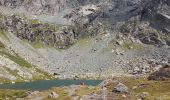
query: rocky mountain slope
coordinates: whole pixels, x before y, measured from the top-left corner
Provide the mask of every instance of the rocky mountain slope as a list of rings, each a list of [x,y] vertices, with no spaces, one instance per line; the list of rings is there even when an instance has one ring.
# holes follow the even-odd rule
[[[53,77],[46,72],[38,68],[32,64],[28,62],[25,58],[23,58],[16,53],[15,51],[10,48],[10,44],[7,43],[5,46],[1,41],[0,44],[0,75],[0,79],[1,83],[8,82],[21,82],[26,81],[24,82],[36,80],[49,79],[53,79]],[[2,30],[0,33],[0,41],[1,39],[4,43],[6,42],[2,40],[5,40],[10,41],[6,38],[8,38]]]
[[[55,75],[59,78],[96,78],[107,77],[117,75],[142,74],[150,73],[165,64],[170,63],[170,21],[170,2],[167,0],[47,0],[0,0],[0,31],[3,36],[0,40],[7,50],[8,49],[13,51],[22,58],[34,65]]]

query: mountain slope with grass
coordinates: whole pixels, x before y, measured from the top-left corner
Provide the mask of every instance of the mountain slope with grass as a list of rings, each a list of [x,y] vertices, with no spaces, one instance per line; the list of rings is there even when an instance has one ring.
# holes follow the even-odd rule
[[[10,38],[9,40],[8,34],[7,34],[3,31],[1,31],[0,34],[1,34],[0,39],[3,42],[0,42],[0,70],[0,79],[1,83],[18,82],[25,82],[38,80],[42,80],[53,79],[53,76],[48,73],[42,69],[39,68],[26,60],[26,58],[24,58],[19,55],[11,48],[9,42],[10,44]]]
[[[42,0],[0,0],[0,36],[1,36],[0,40],[3,46],[1,53],[2,58],[15,63],[25,70],[28,70],[28,73],[34,76],[32,68],[44,70],[57,78],[72,78],[76,79],[83,78],[103,78],[121,75],[141,74],[140,75],[148,74],[155,71],[165,64],[169,64],[170,60],[170,23],[169,25],[170,19],[170,2],[167,0],[48,0],[50,1]],[[9,69],[3,69],[10,71]]]

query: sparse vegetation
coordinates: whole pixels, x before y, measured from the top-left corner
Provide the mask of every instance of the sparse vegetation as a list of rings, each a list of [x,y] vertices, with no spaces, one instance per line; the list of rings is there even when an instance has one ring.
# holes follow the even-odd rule
[[[59,100],[71,100],[71,98],[72,97],[68,96],[68,92],[64,89],[59,87],[57,87],[52,89],[49,91],[54,91],[55,92],[60,96],[56,99]],[[48,97],[44,100],[50,100],[52,99]],[[54,98],[54,100],[55,100],[55,99]]]
[[[9,40],[8,36],[6,35],[5,31],[0,29],[0,36],[8,40]]]
[[[14,53],[9,53],[8,50],[4,49],[1,49],[0,51],[0,55],[3,55],[12,61],[13,61],[20,66],[21,66],[22,69],[22,66],[24,70],[28,70],[28,72],[29,72],[33,75],[32,80],[32,81],[37,80],[52,79],[54,79],[54,77],[48,73],[39,69],[35,66],[31,64],[21,57],[13,52]],[[16,77],[17,79],[16,78],[15,82],[22,82],[26,79],[18,74],[18,70],[12,70],[6,67],[3,67],[4,69],[12,75]],[[11,82],[10,80],[2,77],[1,79],[0,77],[1,82],[3,83],[7,83]],[[31,72],[34,71],[35,71],[35,73]]]
[[[30,24],[33,24],[31,25],[36,24],[40,24],[40,21],[38,19],[34,19],[30,21]]]
[[[9,59],[13,61],[19,65],[23,67],[26,67],[29,68],[33,66],[24,59],[18,55],[16,54],[17,55],[13,55],[5,51],[1,50],[0,53],[2,55],[4,55],[9,58]]]
[[[99,88],[98,87],[94,87],[85,86],[81,87],[79,87],[81,88],[77,90],[76,93],[77,96],[81,97],[85,95],[87,95],[98,92],[99,90]]]
[[[39,73],[41,75],[35,75],[33,78],[33,80],[37,80],[50,79],[54,79],[54,77],[48,73],[44,71],[42,71],[42,70],[35,67],[36,73]]]
[[[25,90],[7,90],[1,89],[0,92],[0,100],[4,100],[9,99],[10,100],[14,100],[18,98],[23,98],[27,96],[27,94]]]
[[[10,83],[12,81],[8,79],[3,77],[0,77],[0,83]]]
[[[0,49],[5,48],[5,46],[1,41],[0,44]]]
[[[142,44],[141,46],[141,44],[129,41],[127,41],[123,43],[122,46],[125,50],[131,49],[134,50],[139,50],[137,51],[142,50],[144,49]]]
[[[130,94],[128,95],[128,99],[129,98],[136,100],[140,94],[144,92],[148,92],[150,94],[143,100],[155,100],[156,96],[157,98],[161,98],[161,100],[168,100],[170,99],[169,95],[170,91],[170,81],[148,81],[147,78],[143,77],[139,78],[127,77],[122,77],[120,78],[115,78],[117,79],[122,83],[126,85],[130,90]],[[109,89],[111,92],[112,90],[115,86],[114,84],[110,84]],[[122,98],[120,93],[119,97],[123,99],[117,99],[120,100],[126,100],[127,98]],[[133,88],[134,86],[138,87],[134,89]]]
[[[10,68],[4,67],[4,69],[10,73],[12,75],[16,77],[17,77],[17,78],[16,82],[20,82],[24,80],[23,79],[22,77],[18,75],[18,70],[11,70]]]

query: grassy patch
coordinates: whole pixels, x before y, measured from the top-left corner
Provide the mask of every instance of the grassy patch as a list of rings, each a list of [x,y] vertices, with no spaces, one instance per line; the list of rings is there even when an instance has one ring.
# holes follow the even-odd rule
[[[81,38],[75,42],[80,46],[85,47],[87,47],[91,45],[91,41],[93,41],[89,38]]]
[[[5,51],[0,51],[1,56],[2,55],[5,55],[7,57],[11,60],[18,64],[19,65],[23,67],[27,67],[28,68],[32,67],[32,65],[26,61],[26,60],[22,58],[18,55],[13,55]]]
[[[32,45],[33,47],[38,49],[39,48],[43,48],[45,46],[41,43],[39,42],[36,42],[32,43]]]
[[[125,50],[126,50],[130,49],[140,51],[138,50],[143,50],[144,49],[142,45],[138,43],[130,42],[126,41],[128,42],[124,42],[123,45],[122,45]]]
[[[63,88],[57,87],[50,90],[51,91],[57,92],[56,93],[60,96],[55,100],[71,100],[71,97],[67,95],[69,94],[63,89]],[[45,100],[52,100],[52,99],[47,97]]]
[[[37,19],[32,19],[34,20],[30,20],[31,24],[39,24],[41,22]]]
[[[54,79],[54,77],[48,73],[39,69],[35,67],[36,72],[40,74],[41,75],[35,75],[33,76],[33,80],[37,80],[50,79]]]
[[[24,46],[25,44],[24,43],[30,44],[31,46],[37,49],[46,47],[48,46],[46,46],[41,43],[37,41],[36,41],[32,43],[31,43],[27,40],[26,39],[22,39],[22,42],[21,42]]]
[[[90,94],[95,93],[100,89],[96,87],[89,87],[85,86],[83,87],[82,87],[76,91],[76,95],[82,97],[82,96]]]
[[[7,97],[9,100],[15,100],[17,98],[23,98],[27,96],[27,95],[26,91],[22,90],[2,90],[1,88],[0,93],[0,100],[6,100]]]
[[[0,51],[0,55],[4,55],[11,60],[18,64],[19,66],[24,67],[29,71],[30,70],[35,70],[35,73],[32,73],[33,77],[32,81],[33,80],[39,80],[50,79],[54,79],[54,77],[48,73],[37,68],[35,67],[37,66],[32,65],[24,59],[19,56],[20,55],[15,54],[11,54],[5,51],[1,50]],[[24,78],[23,77],[18,75],[18,71],[16,70],[12,70],[8,68],[4,67],[5,69],[6,70],[12,75],[16,77],[17,77],[16,83],[17,82],[23,82]],[[7,79],[3,79],[4,81],[1,82],[6,83],[8,82],[8,80]],[[6,80],[7,80],[7,82],[5,81]]]
[[[0,49],[5,48],[5,46],[1,41],[0,44]]]
[[[0,36],[5,38],[5,39],[9,40],[8,36],[6,35],[5,31],[0,29]]]
[[[0,82],[3,83],[11,83],[11,80],[8,79],[3,77],[0,77]]]
[[[9,72],[9,74],[10,74],[16,77],[17,79],[14,81],[18,82],[22,82],[23,80],[23,79],[20,75],[19,77],[18,70],[11,70],[10,68],[4,67],[5,70]]]
[[[148,81],[147,78],[135,78],[129,77],[126,77],[122,78],[118,78],[118,80],[124,84],[128,87],[129,87],[131,93],[129,95],[130,98],[137,99],[139,94],[144,93],[142,92],[147,92],[149,93],[149,97],[148,95],[144,100],[155,100],[156,97],[160,97],[161,99],[162,100],[170,100],[170,95],[169,97],[170,91],[170,81]],[[110,84],[109,90],[112,91],[112,89],[116,86],[112,84],[111,86]],[[137,86],[137,88],[135,89],[131,89],[135,86]],[[121,99],[124,100],[126,99]]]

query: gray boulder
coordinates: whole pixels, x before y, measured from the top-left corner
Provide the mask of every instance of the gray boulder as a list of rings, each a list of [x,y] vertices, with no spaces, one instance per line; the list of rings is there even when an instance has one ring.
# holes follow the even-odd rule
[[[119,83],[114,89],[113,91],[123,93],[128,93],[129,91],[128,92],[128,87],[121,83]]]

